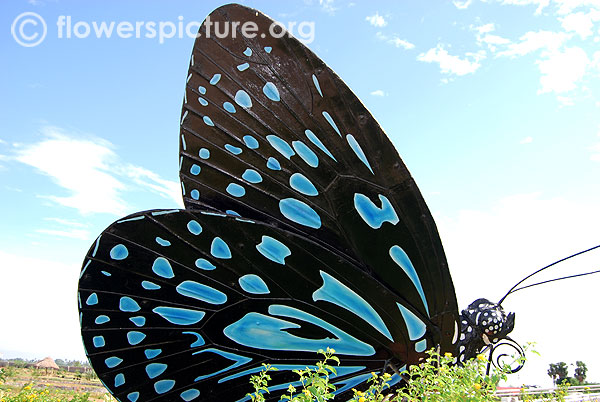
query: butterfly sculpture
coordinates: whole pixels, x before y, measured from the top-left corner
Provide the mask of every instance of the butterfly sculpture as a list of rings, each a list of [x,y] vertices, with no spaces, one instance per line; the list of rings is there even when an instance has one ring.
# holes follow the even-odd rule
[[[404,366],[417,363],[432,346],[453,354],[461,361],[503,338],[512,330],[514,315],[506,316],[500,306],[480,298],[459,315],[452,281],[435,223],[411,175],[377,122],[341,79],[304,45],[289,35],[273,35],[273,21],[259,12],[239,5],[226,5],[212,12],[201,27],[191,57],[181,119],[180,146],[180,176],[185,210],[154,210],[137,213],[116,221],[97,238],[84,261],[79,284],[80,319],[84,344],[89,360],[103,382],[119,401],[248,401],[249,379],[266,362],[276,367],[268,396],[274,399],[298,378],[291,370],[313,365],[319,349],[334,348],[341,363],[332,381],[341,395],[365,382],[372,371],[397,373]],[[207,30],[218,25],[233,27],[226,37],[216,37]],[[250,20],[257,26],[253,37],[244,36],[239,27]],[[391,384],[401,380],[395,373]]]

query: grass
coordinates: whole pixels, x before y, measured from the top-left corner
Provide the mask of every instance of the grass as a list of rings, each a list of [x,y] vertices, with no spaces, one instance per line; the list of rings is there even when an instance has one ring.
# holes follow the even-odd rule
[[[3,375],[0,375],[0,402],[102,402],[117,401],[106,390],[96,376],[92,373],[86,374],[72,373],[61,370],[50,370],[46,373],[43,369],[21,368],[14,368],[1,368]]]

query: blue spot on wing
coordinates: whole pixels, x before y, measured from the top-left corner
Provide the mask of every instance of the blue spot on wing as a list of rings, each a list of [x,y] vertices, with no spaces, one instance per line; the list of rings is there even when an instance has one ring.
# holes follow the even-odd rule
[[[254,294],[269,294],[270,292],[265,282],[258,275],[252,274],[248,274],[239,278],[238,282],[243,290],[249,293]]]
[[[144,340],[146,336],[144,333],[137,331],[129,331],[127,334],[128,343],[131,345],[136,345],[140,343]]]
[[[204,317],[205,313],[201,311],[193,310],[182,308],[160,306],[153,309],[152,311],[171,323],[178,325],[190,325],[198,323]]]
[[[228,151],[235,155],[238,155],[242,153],[242,149],[238,147],[234,146],[230,144],[226,144],[225,147]]]
[[[224,304],[227,300],[227,296],[223,293],[218,290],[206,285],[201,284],[197,282],[188,280],[183,282],[176,287],[176,291],[182,295],[188,297],[192,298],[212,304]]]
[[[139,398],[139,392],[132,392],[127,395],[128,400],[131,402],[136,402]]]
[[[237,68],[240,72],[243,71],[244,71],[249,68],[249,63],[246,62],[246,63],[241,64],[237,66]]]
[[[317,212],[305,203],[301,201],[291,198],[280,200],[279,205],[281,213],[288,219],[301,225],[317,229],[321,227],[321,220]]]
[[[318,167],[319,161],[317,155],[305,144],[301,141],[292,141],[292,147],[304,161],[306,163],[310,166],[314,168]]]
[[[283,265],[285,264],[285,258],[291,254],[290,249],[285,245],[279,241],[269,236],[262,236],[262,242],[256,246],[256,249],[264,256],[270,260]]]
[[[199,157],[203,159],[208,159],[210,156],[210,151],[206,148],[201,148],[199,151]]]
[[[125,383],[125,379],[124,374],[120,373],[115,376],[115,382],[114,380],[115,387],[118,387],[124,384]]]
[[[196,221],[194,220],[190,220],[187,225],[187,227],[188,231],[194,235],[198,235],[203,232],[201,231],[203,230],[201,225]]]
[[[249,135],[245,135],[243,138],[243,140],[246,145],[249,149],[256,149],[259,147],[259,143],[258,142],[253,136]]]
[[[187,334],[192,335],[196,337],[196,339],[190,346],[190,348],[199,347],[204,345],[206,343],[205,342],[202,336],[196,332],[191,332],[187,331],[189,332],[182,332],[182,334]]]
[[[193,175],[198,175],[201,171],[201,167],[199,165],[195,164],[193,164],[190,168],[190,173]]]
[[[158,257],[154,262],[152,267],[152,271],[156,274],[164,278],[170,279],[175,276],[172,268],[168,260],[162,257]]]
[[[147,359],[151,359],[156,357],[162,353],[162,349],[147,349],[144,351],[144,355],[145,353]]]
[[[267,162],[267,167],[272,170],[281,170],[281,167],[279,162],[275,158],[271,157],[270,156]]]
[[[204,270],[213,270],[216,268],[215,265],[214,265],[207,260],[202,258],[200,258],[195,261],[196,268],[197,267]]]
[[[262,182],[262,176],[256,171],[252,169],[246,169],[246,171],[242,174],[242,178],[248,182],[256,184]]]
[[[142,281],[142,287],[147,290],[157,290],[161,288],[161,286],[149,281]]]
[[[128,257],[128,249],[122,244],[118,244],[111,249],[110,253],[110,257],[115,260],[122,260]]]
[[[223,105],[224,109],[230,113],[236,113],[236,109],[235,109],[234,105],[229,102],[224,102]]]
[[[231,252],[227,244],[219,237],[215,237],[212,242],[210,251],[213,256],[220,259],[230,259],[232,256]]]
[[[247,109],[251,107],[252,107],[252,102],[250,97],[246,91],[242,90],[238,90],[234,98],[235,102],[240,106]]]
[[[193,189],[190,193],[191,198],[195,200],[198,200],[199,198],[199,191],[195,189]]]
[[[313,293],[313,301],[323,300],[335,304],[355,314],[385,336],[391,341],[393,340],[389,330],[377,312],[369,303],[356,293],[338,280],[327,273],[320,271],[320,274],[323,280],[323,284],[318,290]]]
[[[110,321],[110,319],[108,316],[104,315],[98,315],[95,320],[95,324],[99,324],[97,325],[103,324]]]
[[[314,85],[321,97],[323,97],[323,96],[318,79],[317,78],[314,74],[312,74],[312,78]]]
[[[157,394],[163,394],[169,391],[173,388],[175,384],[175,380],[159,380],[161,381],[157,381],[154,385],[154,388]]]
[[[98,302],[98,297],[96,293],[91,293],[93,294],[90,294],[86,301],[86,305],[96,305]]]
[[[221,74],[217,74],[219,73],[215,74],[214,74],[210,81],[211,86],[212,85],[216,85],[219,81],[221,77]]]
[[[203,119],[204,123],[209,126],[214,126],[214,122],[212,120],[209,116],[204,116]]]
[[[253,54],[251,53],[253,53],[251,48],[247,47],[246,48],[243,53],[245,55],[249,57]]]
[[[164,373],[168,367],[168,365],[167,364],[159,363],[149,363],[145,368],[145,370],[147,374],[150,379],[153,379],[159,376]]]
[[[317,196],[318,192],[316,188],[310,180],[300,173],[294,173],[289,180],[290,186],[297,191],[305,195],[310,196]]]
[[[367,196],[359,193],[354,193],[354,204],[357,211],[363,220],[373,229],[379,229],[384,222],[389,222],[394,225],[398,223],[399,219],[396,212],[387,197],[380,194],[379,197],[382,207],[380,208],[375,205]]]
[[[420,353],[425,351],[427,347],[427,341],[428,340],[424,339],[415,344],[415,351]]]
[[[145,325],[145,321],[146,321],[145,317],[141,316],[136,316],[134,317],[130,317],[129,320],[134,323],[137,327],[141,327]]]
[[[235,197],[239,198],[244,196],[246,192],[243,186],[240,185],[235,183],[231,183],[227,186],[226,190],[229,194]]]
[[[105,345],[105,340],[103,336],[94,336],[92,340],[93,344],[96,348],[104,347]]]
[[[160,237],[156,237],[155,241],[160,245],[166,247],[167,247],[171,245],[170,241],[164,239]]]
[[[119,307],[120,310],[126,312],[136,312],[140,310],[140,307],[138,303],[130,297],[125,296],[120,298]]]
[[[270,99],[274,101],[280,101],[280,95],[278,90],[276,86],[271,82],[267,82],[264,86],[263,89],[263,93]]]
[[[413,283],[420,296],[428,315],[429,313],[427,301],[418,275],[413,265],[408,256],[401,247],[395,245],[390,248],[389,253],[394,262],[403,269],[403,270]]]
[[[110,357],[105,359],[105,363],[108,368],[113,368],[117,366],[123,362],[123,358],[122,360],[121,358],[114,356]]]
[[[200,392],[196,389],[188,389],[190,390],[183,391],[180,395],[180,396],[184,401],[188,402],[193,400],[197,398],[200,394]]]

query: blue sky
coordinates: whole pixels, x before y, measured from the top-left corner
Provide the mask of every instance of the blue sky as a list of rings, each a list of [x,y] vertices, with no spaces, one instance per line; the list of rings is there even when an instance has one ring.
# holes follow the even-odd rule
[[[435,218],[447,253],[460,305],[464,307],[478,296],[497,300],[520,278],[539,267],[571,253],[600,243],[600,191],[597,185],[600,169],[600,0],[575,0],[345,1],[340,0],[270,1],[243,1],[285,24],[305,22],[312,28],[301,32],[291,30],[340,75],[371,111],[393,141],[416,180]],[[108,38],[59,36],[57,23],[63,15],[76,22],[200,21],[222,1],[115,1],[13,0],[0,3],[2,71],[0,78],[0,225],[0,323],[0,353],[10,356],[85,358],[79,339],[75,297],[80,262],[96,235],[117,218],[140,210],[181,206],[177,174],[179,117],[193,38]],[[508,298],[504,307],[518,314],[514,339],[537,342],[541,357],[535,357],[512,383],[547,383],[547,362],[585,360],[592,380],[600,381],[600,352],[588,350],[600,325],[589,321],[598,305],[595,295],[600,277],[595,277],[539,287]],[[23,12],[36,12],[47,24],[46,38],[35,47],[19,46],[11,32],[12,21]],[[550,271],[549,277],[599,268],[600,252]],[[39,26],[28,25],[23,32],[31,37]]]

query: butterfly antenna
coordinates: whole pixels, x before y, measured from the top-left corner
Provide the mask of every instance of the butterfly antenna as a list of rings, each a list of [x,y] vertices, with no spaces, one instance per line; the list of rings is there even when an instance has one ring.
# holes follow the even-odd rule
[[[522,289],[550,282],[581,276],[588,275],[600,272],[600,271],[593,271],[586,273],[574,275],[567,276],[563,277],[540,282],[530,285],[524,286],[519,288],[518,286],[525,281],[533,276],[546,269],[572,258],[583,254],[596,249],[600,248],[600,245],[598,245],[582,251],[581,251],[556,261],[550,264],[539,269],[525,277],[514,285],[500,300],[498,303],[499,306],[503,302],[508,295]]]

